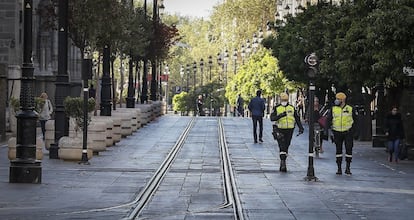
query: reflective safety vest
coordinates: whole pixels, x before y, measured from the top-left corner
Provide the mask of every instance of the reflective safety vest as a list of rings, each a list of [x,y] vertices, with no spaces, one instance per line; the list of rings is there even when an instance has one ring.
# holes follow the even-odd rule
[[[339,106],[333,106],[332,109],[332,129],[336,131],[341,132],[348,131],[352,126],[354,121],[353,120],[352,113],[353,109],[350,105],[345,105],[343,108]]]
[[[279,129],[293,129],[295,125],[295,119],[294,114],[295,110],[293,106],[291,105],[284,106],[280,105],[276,108],[277,115],[279,115],[285,112],[288,114],[286,116],[281,118],[277,121],[277,125]]]

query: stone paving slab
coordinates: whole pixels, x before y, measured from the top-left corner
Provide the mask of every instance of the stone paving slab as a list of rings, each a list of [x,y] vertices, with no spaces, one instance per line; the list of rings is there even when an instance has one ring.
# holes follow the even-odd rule
[[[229,118],[223,118],[231,158],[246,219],[306,219],[410,219],[414,212],[414,161],[403,160],[398,164],[386,162],[387,156],[383,149],[372,147],[370,142],[355,142],[352,176],[336,176],[335,151],[332,143],[324,142],[325,153],[319,158],[315,158],[315,174],[320,180],[316,182],[303,181],[308,167],[307,148],[307,128],[302,136],[293,137],[288,159],[288,173],[282,173],[278,171],[280,161],[277,146],[271,134],[271,122],[265,118],[264,144],[253,144],[250,118]],[[87,166],[72,162],[48,159],[47,153],[42,162],[42,184],[8,184],[9,162],[7,158],[7,148],[0,145],[0,219],[121,219],[129,210],[131,206],[113,207],[132,201],[161,163],[190,119],[173,115],[166,115],[153,121],[115,145],[91,159],[91,165]],[[140,219],[233,219],[233,210],[218,208],[223,203],[222,180],[218,148],[217,132],[212,132],[216,123],[215,118],[199,117],[190,136],[161,185]]]

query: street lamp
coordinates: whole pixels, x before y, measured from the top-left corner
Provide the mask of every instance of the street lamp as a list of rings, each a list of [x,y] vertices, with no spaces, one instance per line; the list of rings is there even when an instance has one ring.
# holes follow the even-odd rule
[[[313,180],[316,181],[319,179],[315,176],[313,163],[314,151],[314,120],[315,122],[313,111],[314,113],[314,106],[315,86],[313,81],[318,71],[317,66],[319,61],[315,53],[311,53],[311,54],[306,56],[304,60],[307,66],[307,75],[309,78],[309,134],[309,147],[308,151],[309,155],[308,160],[308,166],[307,175],[304,180],[311,181]]]
[[[181,65],[180,70],[181,81],[181,85],[180,94],[183,90],[184,82],[183,84],[184,78],[183,80],[184,74],[184,69],[183,65]]]
[[[264,37],[264,33],[261,27],[259,30],[258,41],[259,45],[261,43]]]
[[[112,106],[111,99],[111,88],[110,67],[110,49],[108,45],[105,45],[103,51],[103,72],[102,79],[101,100],[101,110],[100,115],[103,116],[111,116],[111,104]]]
[[[259,45],[259,41],[256,33],[254,33],[253,38],[253,43],[252,44],[253,50],[255,53]]]
[[[89,46],[84,48],[84,56],[82,69],[83,87],[83,139],[82,152],[82,156],[81,160],[79,164],[89,165],[87,153],[87,137],[88,131],[87,133],[88,121],[88,97],[89,99],[88,79],[92,72],[92,63],[90,47]]]
[[[34,78],[33,74],[34,70],[32,59],[32,41],[33,1],[31,0],[24,0],[23,21],[23,53],[22,74],[22,78],[20,100],[21,105],[20,110],[16,115],[17,121],[16,157],[10,164],[9,183],[33,183],[40,184],[42,174],[41,161],[36,160],[36,124],[38,117],[34,110],[34,98],[32,93],[34,85]]]
[[[68,10],[68,0],[62,0],[58,2],[58,21],[59,25],[58,34],[58,70],[56,78],[55,99],[55,138],[49,149],[49,159],[59,159],[58,152],[58,142],[61,137],[68,135],[69,125],[69,121],[64,111],[64,107],[63,102],[65,97],[69,96],[69,80],[67,71],[68,67],[68,16],[67,18]]]
[[[227,49],[226,49],[224,54],[223,63],[225,75],[225,83],[223,92],[224,91],[225,93],[225,89],[227,85],[227,66],[229,58],[229,54]],[[227,103],[225,98],[224,101],[224,111],[225,109],[224,115],[227,116]]]
[[[237,49],[234,49],[233,55],[232,56],[234,64],[234,75],[236,75],[237,65],[237,60],[238,56],[237,53]]]
[[[209,72],[209,80],[211,84],[211,76],[212,78],[211,73],[212,66],[213,64],[212,57],[211,54],[208,58]]]
[[[251,52],[252,48],[251,49],[251,44],[249,39],[247,39],[246,44],[246,55],[249,56]]]
[[[165,112],[167,115],[168,111],[168,82],[170,71],[169,72],[169,67],[166,63],[165,67],[164,78],[165,88],[165,92],[166,108],[166,112]]]
[[[202,57],[200,60],[200,64],[198,65],[200,65],[201,79],[201,86],[203,86],[203,75],[204,61]]]
[[[219,52],[217,55],[217,62],[218,66],[217,67],[217,72],[219,77],[219,81],[221,84],[221,74],[219,74],[219,68],[218,70],[219,66],[223,65],[222,64],[222,60],[221,55]]]
[[[197,64],[194,60],[193,65],[193,87],[195,93],[196,91],[196,76],[197,68]]]
[[[186,82],[186,91],[188,94],[189,90],[189,82],[190,70],[190,66],[188,63],[186,66],[187,79]]]
[[[213,63],[211,54],[208,58],[209,72],[209,78],[211,84],[211,71]],[[210,109],[209,111],[211,117],[212,115],[212,94],[210,91]]]
[[[242,63],[244,66],[244,61],[246,54],[245,46],[243,45],[241,47],[241,51]]]

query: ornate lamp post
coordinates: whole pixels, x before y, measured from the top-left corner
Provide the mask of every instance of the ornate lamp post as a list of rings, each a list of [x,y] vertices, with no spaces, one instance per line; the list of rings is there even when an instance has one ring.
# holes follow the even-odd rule
[[[244,62],[246,54],[245,46],[243,45],[241,47],[241,51],[242,63],[244,66]]]
[[[227,66],[229,58],[229,54],[227,49],[226,48],[224,55],[223,61],[225,76],[225,83],[223,92],[224,91],[225,93],[225,89],[227,85],[228,80],[227,77],[228,79],[227,70]],[[224,104],[224,114],[226,117],[228,112],[227,107],[227,102],[225,98],[224,101],[225,99]]]
[[[91,48],[87,47],[84,52],[84,56],[82,69],[83,87],[83,139],[82,152],[82,156],[81,160],[79,164],[89,165],[87,153],[87,149],[88,119],[88,99],[89,97],[88,80],[92,73],[92,62],[90,49]]]
[[[236,75],[237,69],[237,60],[238,56],[237,53],[237,49],[234,49],[233,55],[232,56],[234,64],[234,75]]]
[[[193,65],[193,87],[195,93],[196,91],[196,78],[197,68],[197,64],[194,60]]]
[[[252,50],[250,41],[251,40],[247,39],[246,44],[246,55],[249,56]]]
[[[69,125],[69,121],[64,111],[63,100],[64,102],[65,97],[69,96],[69,92],[68,73],[67,74],[68,64],[67,60],[68,58],[68,16],[67,18],[68,10],[68,0],[62,0],[57,4],[59,4],[58,17],[59,26],[58,33],[58,71],[56,79],[55,100],[55,143],[51,144],[49,151],[49,159],[59,159],[58,152],[58,142],[61,137],[68,135]]]
[[[168,111],[168,101],[169,103],[168,98],[168,82],[170,71],[169,72],[169,67],[166,63],[165,68],[164,76],[165,92],[165,96],[166,108],[166,112],[165,112],[167,115]]]
[[[148,78],[147,80],[148,72],[148,59],[147,57],[143,57],[143,66],[142,83],[142,88],[141,95],[140,100],[141,98],[141,104],[143,104],[147,102],[148,98]],[[144,12],[146,18],[147,16],[146,17],[147,12],[147,0],[144,0]]]
[[[135,106],[135,89],[133,77],[133,57],[132,52],[130,49],[129,58],[129,66],[128,85],[128,89],[126,101],[126,107],[129,108],[134,108]],[[130,2],[131,12],[132,14],[134,10],[134,6],[133,4],[134,0],[131,0]],[[132,37],[131,35],[130,37]]]
[[[190,70],[190,66],[188,63],[186,66],[187,79],[186,82],[186,91],[188,94],[189,90],[189,84]]]
[[[211,83],[211,76],[212,78],[211,73],[212,66],[213,64],[212,57],[211,54],[208,58],[209,72],[209,80]]]
[[[256,52],[259,45],[259,41],[256,33],[254,33],[253,38],[253,42],[252,46],[253,48],[253,52]]]
[[[112,106],[111,99],[111,87],[110,66],[110,49],[108,45],[105,45],[103,51],[103,72],[102,79],[101,100],[101,110],[100,115],[103,116],[111,116],[111,104]]]
[[[264,33],[261,27],[259,30],[258,41],[259,45],[261,43],[264,37]]]
[[[200,72],[201,76],[201,86],[203,86],[203,75],[204,65],[204,61],[202,57],[200,60],[200,65],[199,63],[200,67],[200,71],[201,73]]]
[[[306,56],[304,60],[307,66],[307,75],[309,78],[309,113],[310,111],[309,118],[309,151],[307,177],[306,175],[305,180],[310,181],[315,180],[313,181],[317,181],[319,179],[315,176],[313,162],[314,153],[313,148],[314,150],[314,120],[315,122],[313,111],[314,113],[314,104],[313,106],[315,94],[315,86],[313,81],[318,71],[317,67],[318,63],[318,59],[315,53],[311,53],[310,55]]]
[[[150,94],[150,98],[152,101],[156,101],[157,89],[157,59],[155,53],[151,61],[151,75]],[[157,10],[158,2],[157,0],[153,0],[153,33],[155,37],[157,34],[158,12],[158,8]],[[154,46],[155,42],[153,40],[151,43],[151,47],[154,53],[155,45]]]
[[[184,68],[182,64],[180,68],[181,83],[181,87],[180,92],[184,91],[183,90],[184,82]]]
[[[34,85],[34,79],[33,75],[34,69],[32,61],[32,28],[33,0],[24,0],[23,5],[23,52],[22,75],[22,79],[20,101],[21,106],[19,111],[16,116],[17,120],[16,158],[17,159],[11,161],[10,166],[9,183],[31,183],[40,184],[42,175],[41,161],[36,160],[36,122],[38,117],[34,110],[34,97],[32,93]]]
[[[209,81],[211,84],[211,73],[213,62],[211,54],[208,58],[209,74]],[[210,106],[209,113],[211,117],[212,115],[212,101],[213,103],[212,93],[210,93]]]
[[[218,66],[222,66],[222,70],[223,69],[225,68],[221,65],[223,65],[221,55],[219,52],[217,55],[217,62]],[[217,66],[217,72],[219,75],[219,80],[220,84],[222,80],[221,78],[222,78],[221,74],[219,74],[219,71]]]

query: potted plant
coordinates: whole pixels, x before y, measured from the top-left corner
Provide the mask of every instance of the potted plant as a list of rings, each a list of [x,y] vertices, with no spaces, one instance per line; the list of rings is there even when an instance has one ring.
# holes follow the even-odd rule
[[[76,137],[79,130],[80,128],[83,132],[84,121],[83,98],[79,97],[66,97],[63,104],[64,104],[64,110],[66,115],[74,120],[74,127],[76,135]],[[88,126],[91,120],[91,116],[90,114],[93,110],[94,112],[95,105],[96,103],[94,98],[89,98],[88,100],[87,109],[88,113],[87,124]]]

